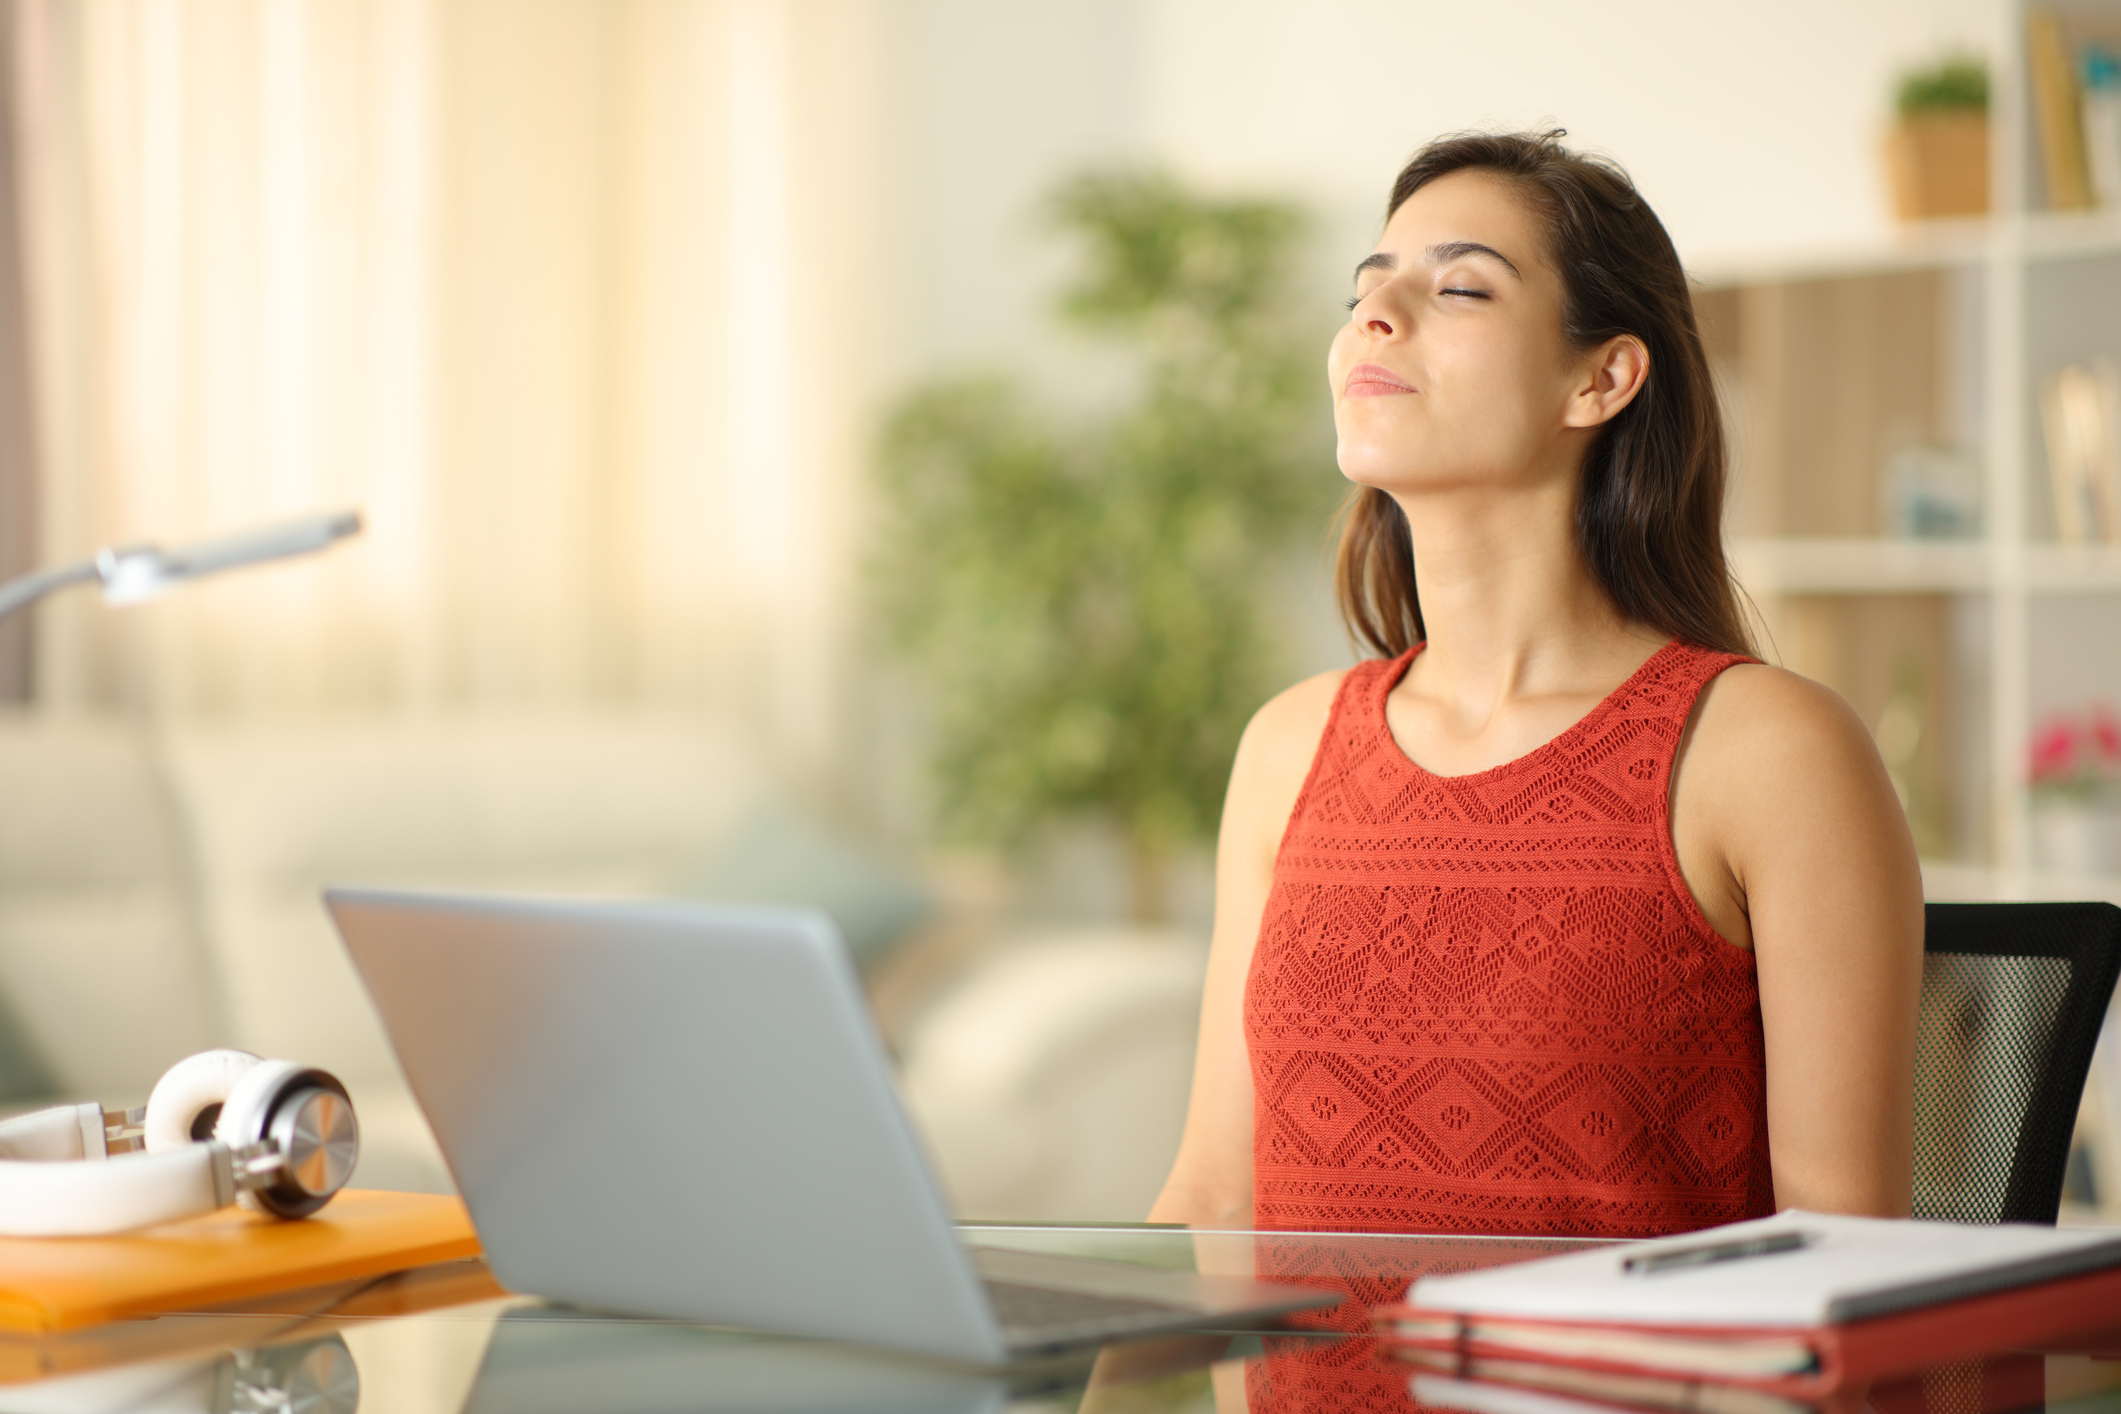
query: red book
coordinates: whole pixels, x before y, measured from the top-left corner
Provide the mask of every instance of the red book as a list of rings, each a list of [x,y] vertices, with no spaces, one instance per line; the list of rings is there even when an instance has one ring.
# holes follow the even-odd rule
[[[1733,1227],[1418,1283],[1407,1305],[1378,1308],[1374,1318],[1388,1343],[1425,1354],[1428,1367],[1474,1375],[1497,1362],[1530,1362],[1626,1375],[1703,1379],[1806,1399],[1852,1382],[1910,1373],[1932,1364],[2017,1349],[2067,1346],[2074,1335],[2101,1344],[2121,1319],[2121,1233],[1989,1228],[1789,1214]],[[1788,1231],[1808,1234],[1811,1257],[1787,1246],[1728,1258],[1702,1255]]]

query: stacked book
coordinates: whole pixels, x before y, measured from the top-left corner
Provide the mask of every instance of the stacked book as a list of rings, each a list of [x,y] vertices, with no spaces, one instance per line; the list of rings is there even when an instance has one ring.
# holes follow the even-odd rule
[[[1496,1411],[1530,1409],[1524,1395],[1560,1396],[1643,1409],[1698,1410],[1706,1414],[1788,1414],[1865,1383],[2076,1337],[2121,1343],[2121,1231],[1899,1221],[1791,1212],[1699,1233],[1415,1282],[1404,1305],[1379,1309],[1376,1320],[1388,1344],[1415,1365],[1418,1402]]]
[[[2052,9],[2038,8],[2028,13],[2027,49],[2033,106],[2049,208],[2060,210],[2121,207],[2121,32],[2088,33],[2082,14],[2073,15],[2074,33]]]
[[[2088,365],[2069,365],[2044,380],[2041,391],[2041,412],[2047,447],[2057,538],[2064,544],[2121,544],[2121,371],[2103,358]]]

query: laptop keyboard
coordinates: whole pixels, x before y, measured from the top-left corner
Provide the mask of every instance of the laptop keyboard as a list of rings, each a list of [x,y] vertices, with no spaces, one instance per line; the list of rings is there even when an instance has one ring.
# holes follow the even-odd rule
[[[1043,1338],[1064,1338],[1074,1331],[1117,1331],[1166,1323],[1195,1313],[1168,1303],[1131,1298],[1106,1296],[989,1280],[983,1282],[999,1324],[1011,1335],[1034,1334]]]

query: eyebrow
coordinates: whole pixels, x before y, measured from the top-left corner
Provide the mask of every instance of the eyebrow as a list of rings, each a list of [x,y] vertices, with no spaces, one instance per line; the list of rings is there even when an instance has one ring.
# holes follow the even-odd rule
[[[1472,241],[1454,241],[1431,246],[1426,253],[1431,264],[1441,264],[1467,256],[1486,256],[1498,262],[1521,281],[1521,272],[1505,255],[1488,245]],[[1398,257],[1388,252],[1375,252],[1357,264],[1354,272],[1358,277],[1363,271],[1372,269],[1391,271],[1398,267]]]

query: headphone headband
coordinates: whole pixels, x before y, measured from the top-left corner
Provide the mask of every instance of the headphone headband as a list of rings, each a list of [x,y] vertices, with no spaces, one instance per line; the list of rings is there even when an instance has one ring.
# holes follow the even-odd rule
[[[50,1162],[108,1157],[107,1130],[109,1115],[94,1103],[49,1107],[0,1122],[0,1160],[11,1159]]]
[[[214,1141],[159,1155],[138,1154],[100,1162],[0,1162],[0,1236],[76,1236],[105,1235],[176,1220],[225,1206],[235,1198],[236,1186],[232,1156],[227,1146]]]
[[[144,1110],[108,1112],[94,1104],[60,1105],[0,1122],[0,1236],[103,1236],[202,1214],[241,1200],[246,1207],[292,1219],[320,1209],[350,1176],[358,1155],[358,1130],[346,1089],[330,1073],[285,1061],[263,1061],[244,1052],[220,1051],[193,1057],[171,1068]],[[148,1152],[133,1152],[142,1134]]]

